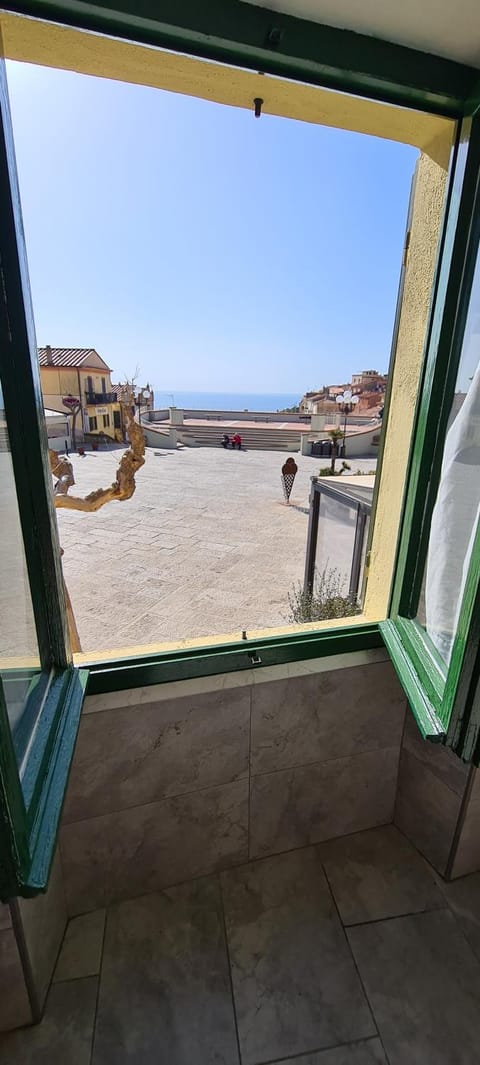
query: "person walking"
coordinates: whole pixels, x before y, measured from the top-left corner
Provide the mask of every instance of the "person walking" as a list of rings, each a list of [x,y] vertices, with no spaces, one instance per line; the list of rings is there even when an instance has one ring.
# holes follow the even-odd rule
[[[222,447],[226,449],[228,449],[228,448],[230,441],[229,435],[225,433],[222,437],[221,442]]]
[[[235,451],[235,447],[237,447],[239,451],[240,449],[241,451],[241,437],[239,433],[235,433],[232,437],[232,446]]]

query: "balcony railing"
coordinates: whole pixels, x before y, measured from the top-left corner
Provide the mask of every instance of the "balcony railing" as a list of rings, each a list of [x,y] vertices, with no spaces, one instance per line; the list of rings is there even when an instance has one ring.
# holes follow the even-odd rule
[[[113,403],[117,402],[117,392],[92,392],[86,391],[85,394],[87,404],[93,405]]]
[[[344,579],[349,596],[356,601],[361,599],[362,578],[364,573],[368,530],[372,506],[373,487],[354,485],[327,484],[325,480],[311,477],[310,508],[303,593],[311,595],[314,591],[316,575],[322,573],[326,567],[334,568]]]

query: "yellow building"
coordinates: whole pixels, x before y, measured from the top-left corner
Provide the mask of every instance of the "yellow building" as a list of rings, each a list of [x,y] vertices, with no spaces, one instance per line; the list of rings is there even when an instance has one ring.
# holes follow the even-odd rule
[[[45,407],[65,413],[69,406],[63,403],[66,397],[73,397],[79,399],[80,407],[76,425],[76,436],[77,442],[83,438],[85,434],[103,434],[114,440],[122,441],[121,411],[116,392],[112,388],[110,369],[94,348],[55,348],[48,345],[38,350],[43,395]]]

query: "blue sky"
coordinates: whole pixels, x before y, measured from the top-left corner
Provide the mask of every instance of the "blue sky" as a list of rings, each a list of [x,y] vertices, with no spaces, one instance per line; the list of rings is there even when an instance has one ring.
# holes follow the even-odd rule
[[[156,90],[9,62],[8,76],[38,344],[95,347],[119,377],[131,374],[137,363],[155,389],[254,392],[299,391],[340,380],[363,368],[387,369],[411,177],[418,152],[411,147],[264,115],[258,121],[248,112]]]

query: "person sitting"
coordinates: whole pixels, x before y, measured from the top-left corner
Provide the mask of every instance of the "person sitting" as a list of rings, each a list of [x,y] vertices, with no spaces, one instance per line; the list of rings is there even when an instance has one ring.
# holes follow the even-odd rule
[[[225,433],[222,437],[221,444],[223,448],[228,449],[228,448],[230,441],[229,435]]]
[[[232,447],[235,451],[235,447],[238,447],[238,450],[242,449],[241,448],[241,437],[239,433],[237,431],[232,437]]]

